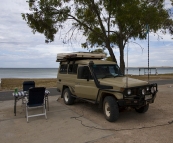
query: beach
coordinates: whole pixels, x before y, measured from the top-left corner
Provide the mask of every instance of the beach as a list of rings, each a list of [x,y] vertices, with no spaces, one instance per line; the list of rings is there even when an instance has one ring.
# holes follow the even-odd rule
[[[23,82],[26,81],[35,81],[35,85],[38,86],[42,86],[48,88],[52,87],[56,87],[57,80],[55,79],[57,78],[2,78],[1,81],[1,86],[0,90],[2,91],[9,90],[14,90],[15,88],[19,88],[17,89],[22,90]],[[160,74],[156,75],[151,75],[149,76],[149,80],[158,80],[169,79],[173,79],[173,74]],[[128,77],[138,79],[147,81],[148,79],[148,75],[128,75]]]
[[[14,90],[16,87],[18,90],[22,90],[23,88],[23,82],[26,81],[33,81],[35,82],[35,86],[40,87],[38,86],[43,87],[49,88],[50,87],[56,87],[56,78],[43,78],[37,79],[39,78],[2,78],[1,81],[1,89],[0,89],[1,91]]]

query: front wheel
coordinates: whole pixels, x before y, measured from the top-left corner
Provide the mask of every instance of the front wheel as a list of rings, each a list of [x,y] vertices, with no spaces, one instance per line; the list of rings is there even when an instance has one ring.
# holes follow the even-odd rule
[[[135,108],[136,112],[140,113],[144,113],[148,111],[149,107],[149,104],[145,104],[147,105],[140,107],[142,108]]]
[[[63,92],[63,98],[64,102],[66,105],[70,105],[74,104],[74,102],[75,98],[70,95],[72,95],[69,89],[70,88],[66,88]]]
[[[106,97],[105,98],[103,104],[103,109],[105,117],[109,122],[113,122],[117,120],[119,117],[119,110],[118,105],[114,97],[108,96]]]

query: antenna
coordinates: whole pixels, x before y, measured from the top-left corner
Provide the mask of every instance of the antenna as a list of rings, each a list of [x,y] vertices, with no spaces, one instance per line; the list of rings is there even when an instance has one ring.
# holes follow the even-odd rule
[[[149,82],[149,25],[147,23],[147,28],[148,40],[148,84]]]
[[[128,86],[128,48],[129,44],[128,42],[127,49],[127,67],[126,80],[126,89]]]

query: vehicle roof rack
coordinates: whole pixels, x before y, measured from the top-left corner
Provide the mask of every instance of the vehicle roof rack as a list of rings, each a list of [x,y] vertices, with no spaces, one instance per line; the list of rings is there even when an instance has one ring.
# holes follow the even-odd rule
[[[61,53],[57,54],[56,62],[60,62],[70,60],[75,60],[90,59],[102,59],[106,57],[106,55],[101,53],[97,53],[83,52],[76,52],[72,53]]]

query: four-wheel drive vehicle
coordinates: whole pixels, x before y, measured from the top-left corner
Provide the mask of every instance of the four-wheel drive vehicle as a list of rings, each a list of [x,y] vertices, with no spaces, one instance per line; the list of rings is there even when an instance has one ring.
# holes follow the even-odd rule
[[[71,53],[67,54],[63,53],[57,55],[57,62],[60,62],[60,66],[58,71],[57,80],[57,90],[61,92],[61,96],[64,100],[65,104],[69,105],[73,104],[75,99],[78,98],[98,105],[103,108],[104,113],[105,117],[108,121],[112,122],[117,120],[119,116],[119,109],[122,108],[131,107],[135,109],[139,113],[143,113],[147,111],[150,103],[153,103],[156,96],[157,91],[157,83],[149,84],[148,82],[131,78],[128,78],[121,74],[120,68],[118,66],[115,62],[113,62],[102,60],[105,56],[104,54],[80,53]]]

